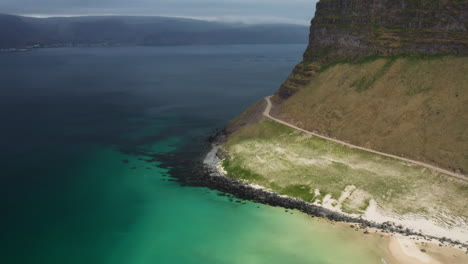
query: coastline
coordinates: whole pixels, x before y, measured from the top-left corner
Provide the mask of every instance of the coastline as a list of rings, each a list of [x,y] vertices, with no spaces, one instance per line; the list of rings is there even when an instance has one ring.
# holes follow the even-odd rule
[[[455,250],[458,254],[465,254],[468,260],[468,243],[459,241],[460,238],[458,230],[451,230],[440,227],[434,234],[425,230],[433,228],[428,219],[415,219],[403,221],[392,217],[385,216],[377,211],[375,206],[363,216],[355,216],[344,213],[331,207],[306,202],[295,198],[277,194],[262,187],[226,177],[226,173],[221,165],[221,159],[218,155],[218,151],[224,142],[225,135],[219,134],[211,138],[212,148],[203,161],[208,176],[206,180],[211,187],[219,190],[231,193],[242,198],[274,206],[283,207],[287,209],[295,209],[314,217],[318,217],[327,219],[333,222],[341,222],[358,231],[362,231],[366,234],[375,233],[389,238],[388,249],[392,256],[388,259],[392,259],[398,263],[444,263],[430,257],[420,248],[417,247],[432,245],[433,249],[438,249],[445,251],[440,254],[442,260],[455,254],[451,251]],[[414,228],[424,226],[427,228],[420,228],[416,232]],[[444,253],[448,248],[451,253]]]

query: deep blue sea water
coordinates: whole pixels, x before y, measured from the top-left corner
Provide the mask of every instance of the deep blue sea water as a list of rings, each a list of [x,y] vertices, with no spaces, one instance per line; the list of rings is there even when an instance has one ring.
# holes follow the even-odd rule
[[[234,46],[77,48],[45,49],[22,53],[0,54],[0,176],[1,210],[1,263],[61,263],[113,264],[180,263],[371,263],[377,259],[373,253],[352,243],[352,237],[332,228],[327,224],[298,213],[288,215],[281,209],[248,202],[244,204],[235,203],[206,188],[182,186],[171,178],[178,176],[158,160],[138,153],[169,155],[180,158],[180,166],[202,158],[208,147],[204,139],[216,128],[220,128],[251,104],[268,94],[272,94],[287,77],[293,67],[301,58],[305,45],[240,45]]]

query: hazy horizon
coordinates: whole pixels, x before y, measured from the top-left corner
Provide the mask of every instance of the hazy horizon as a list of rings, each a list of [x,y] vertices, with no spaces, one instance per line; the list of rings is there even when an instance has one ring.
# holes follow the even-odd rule
[[[8,15],[22,17],[43,19],[52,18],[69,18],[92,17],[125,17],[158,18],[163,18],[184,19],[202,21],[219,23],[234,24],[257,25],[290,25],[305,26],[309,26],[310,23],[296,23],[293,21],[277,21],[271,20],[245,21],[233,19],[219,19],[208,17],[198,17],[182,16],[160,15],[143,15],[121,14],[86,14],[66,15],[68,14],[60,15],[32,14],[16,14],[10,13],[0,12],[0,15]]]
[[[315,5],[318,0],[291,0],[286,2],[278,0],[202,0],[137,0],[133,1],[113,0],[65,0],[61,1],[51,0],[44,0],[39,2],[35,0],[4,0],[0,5],[0,13],[42,18],[49,17],[99,16],[156,16],[186,18],[211,21],[252,24],[279,23],[308,25],[315,12]]]

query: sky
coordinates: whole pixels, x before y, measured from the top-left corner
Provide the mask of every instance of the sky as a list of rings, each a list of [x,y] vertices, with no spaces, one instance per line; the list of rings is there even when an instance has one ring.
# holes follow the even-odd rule
[[[0,0],[0,13],[34,16],[39,17],[62,16],[91,15],[125,15],[168,16],[194,18],[208,20],[231,22],[256,23],[288,23],[308,25],[315,12],[315,5],[318,0]]]

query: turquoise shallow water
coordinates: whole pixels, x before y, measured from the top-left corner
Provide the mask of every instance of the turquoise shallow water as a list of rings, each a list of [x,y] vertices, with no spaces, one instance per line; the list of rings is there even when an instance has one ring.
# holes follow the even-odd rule
[[[368,248],[355,242],[355,236],[327,223],[296,212],[292,214],[281,209],[248,202],[237,202],[206,188],[182,186],[174,179],[178,176],[159,159],[157,155],[168,155],[183,168],[205,155],[207,148],[204,138],[214,129],[220,127],[254,101],[274,91],[299,59],[304,47],[300,45],[262,45],[258,46],[222,46],[148,48],[64,49],[42,50],[37,52],[2,55],[0,62],[1,105],[0,118],[2,122],[1,186],[3,214],[1,223],[4,228],[1,237],[2,263],[110,263],[115,264],[180,263],[379,263],[379,258]]]

